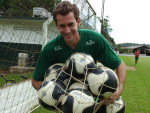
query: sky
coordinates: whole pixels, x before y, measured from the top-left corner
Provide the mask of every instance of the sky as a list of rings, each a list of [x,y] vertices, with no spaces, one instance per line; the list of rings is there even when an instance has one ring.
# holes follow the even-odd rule
[[[111,27],[113,30],[110,35],[114,39],[117,44],[122,43],[133,43],[146,44],[150,44],[150,12],[149,14],[150,8],[150,0],[105,0],[105,2],[104,17],[109,16],[109,23]],[[98,17],[99,15],[100,17],[101,13],[102,0],[88,0],[96,12]]]

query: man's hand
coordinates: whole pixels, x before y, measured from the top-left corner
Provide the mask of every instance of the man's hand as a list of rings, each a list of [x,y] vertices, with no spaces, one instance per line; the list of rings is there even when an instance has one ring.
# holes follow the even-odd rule
[[[37,90],[39,90],[42,84],[42,81],[38,81],[33,78],[32,79],[32,86]]]
[[[102,104],[107,105],[114,103],[115,100],[121,96],[122,91],[119,91],[119,88],[111,97],[103,101],[105,102]]]

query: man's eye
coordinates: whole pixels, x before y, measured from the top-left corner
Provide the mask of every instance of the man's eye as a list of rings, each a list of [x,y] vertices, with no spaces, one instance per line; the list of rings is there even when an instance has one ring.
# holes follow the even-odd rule
[[[73,23],[68,24],[69,27],[72,27],[73,25]]]
[[[59,25],[59,27],[64,28],[66,26],[64,25]]]

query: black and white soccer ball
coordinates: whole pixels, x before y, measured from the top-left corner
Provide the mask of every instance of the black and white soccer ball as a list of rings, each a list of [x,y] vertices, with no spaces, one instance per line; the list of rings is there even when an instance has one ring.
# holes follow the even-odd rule
[[[82,80],[80,81],[84,80],[85,76],[84,76],[87,71],[89,71],[95,67],[94,59],[93,59],[91,55],[83,53],[73,53],[75,54],[71,55],[71,57],[67,60],[64,68],[66,72],[70,74],[70,75],[74,77],[72,78],[78,81],[79,80]]]
[[[56,63],[52,65],[46,70],[44,80],[48,81],[49,80],[58,78],[57,77],[57,76],[61,71],[65,64],[63,63]]]
[[[88,74],[87,79],[89,87],[89,88],[92,93],[93,94],[98,97],[101,98],[107,99],[108,98],[117,90],[118,85],[118,81],[119,81],[117,76],[115,72],[112,70],[108,68],[106,69],[101,68],[97,68],[95,69],[91,72]]]
[[[94,109],[94,99],[90,92],[86,89],[81,90],[83,89],[79,90],[73,90],[69,92],[69,94],[64,97],[63,96],[62,103],[62,112],[65,113],[93,113]]]
[[[106,106],[107,105],[102,105],[99,110],[98,113],[125,113],[125,109],[126,105],[122,97],[121,96],[117,99],[116,99],[114,103]]]
[[[41,87],[38,91],[38,99],[40,104],[45,108],[49,110],[56,110],[61,105],[60,102],[65,93],[66,87],[66,86],[63,82],[59,80],[56,80],[52,79],[54,80],[45,81],[43,82]]]

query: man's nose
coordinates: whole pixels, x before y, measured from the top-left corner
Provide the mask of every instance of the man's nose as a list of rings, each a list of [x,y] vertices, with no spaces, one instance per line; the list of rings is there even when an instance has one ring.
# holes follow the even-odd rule
[[[65,28],[65,33],[69,33],[70,31],[70,29],[67,25]]]

